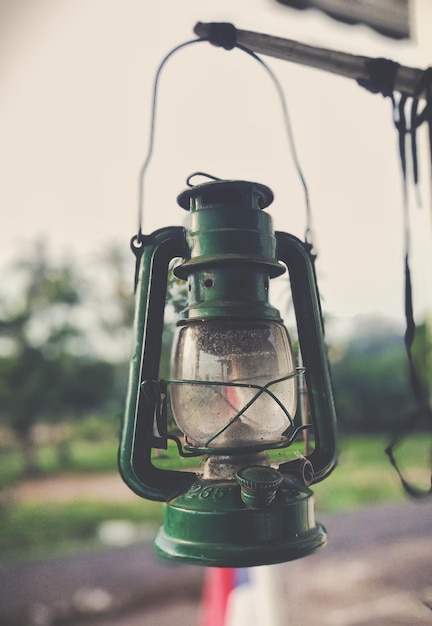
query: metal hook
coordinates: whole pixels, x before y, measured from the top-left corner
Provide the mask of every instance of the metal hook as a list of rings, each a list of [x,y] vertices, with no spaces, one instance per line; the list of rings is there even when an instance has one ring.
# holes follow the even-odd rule
[[[221,181],[222,179],[218,177],[211,175],[207,173],[198,171],[199,172],[195,172],[189,176],[188,177],[186,181],[187,186],[191,188],[195,186],[192,182],[191,184],[191,179],[196,176],[201,176],[209,179],[215,181]]]

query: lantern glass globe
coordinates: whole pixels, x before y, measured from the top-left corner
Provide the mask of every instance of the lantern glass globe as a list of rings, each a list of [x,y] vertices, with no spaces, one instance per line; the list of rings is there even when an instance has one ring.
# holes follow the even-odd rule
[[[247,446],[281,441],[295,414],[297,403],[297,388],[294,357],[287,329],[279,322],[267,321],[224,319],[207,319],[187,322],[177,328],[172,354],[171,378],[180,382],[171,385],[171,406],[176,423],[193,446],[214,448]]]

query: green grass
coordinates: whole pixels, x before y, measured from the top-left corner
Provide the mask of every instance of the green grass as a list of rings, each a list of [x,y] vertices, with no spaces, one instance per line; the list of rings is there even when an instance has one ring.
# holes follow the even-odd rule
[[[149,524],[155,528],[160,524],[162,516],[162,504],[143,500],[137,497],[136,502],[112,504],[95,500],[50,504],[5,503],[0,508],[0,559],[12,560],[64,553],[98,546],[97,530],[101,523],[108,520],[127,520],[136,524]],[[384,437],[348,437],[340,442],[339,465],[329,478],[313,486],[317,512],[338,512],[366,506],[402,501],[406,498],[397,475],[384,452],[387,442]],[[71,462],[66,471],[84,474],[94,472],[117,471],[117,442],[113,437],[103,441],[73,440],[71,448]],[[430,484],[430,444],[427,437],[418,434],[396,449],[396,456],[408,479],[426,490]],[[12,449],[0,455],[0,486],[12,488],[19,477],[21,466],[18,453]],[[166,469],[180,468],[187,469],[199,465],[200,459],[179,459],[174,445],[170,444],[168,451],[160,451],[155,462]],[[44,446],[39,453],[40,464],[44,475],[53,475],[65,470],[58,466],[55,446]],[[287,451],[279,451],[271,453],[274,460],[286,459]]]
[[[58,451],[55,445],[51,444],[40,445],[37,452],[39,475],[44,477],[59,475],[66,473],[81,473],[85,474],[117,471],[118,439],[112,437],[99,441],[76,439],[72,440],[69,447],[69,457],[67,463],[59,459]],[[0,451],[0,490],[22,478],[23,466],[21,456],[15,448],[5,451]],[[201,457],[192,457],[182,458],[178,456],[176,445],[169,441],[168,450],[153,451],[154,464],[164,469],[187,469],[193,467],[198,467],[201,462]]]
[[[117,467],[117,460],[118,440],[111,438],[107,440],[96,442],[84,440],[73,440],[70,445],[70,454],[67,462],[60,459],[56,445],[52,444],[41,445],[37,450],[38,470],[38,476],[52,476],[64,473],[95,473],[115,471]],[[23,470],[22,458],[17,449],[13,448],[0,452],[0,489],[4,488],[22,478]]]
[[[0,453],[0,491],[14,484],[22,475],[22,465],[20,457],[16,451],[8,450],[8,451]]]
[[[336,512],[360,507],[392,502],[402,501],[407,498],[400,481],[385,452],[388,440],[382,436],[352,437],[344,439],[340,442],[339,464],[329,478],[313,487],[317,509],[330,512]],[[395,449],[396,459],[407,480],[422,489],[427,490],[430,486],[431,467],[430,462],[430,438],[417,433]]]
[[[134,523],[138,526],[144,525],[152,527],[155,532],[162,520],[162,504],[137,499],[137,503],[120,505],[90,501],[77,501],[59,504],[26,504],[14,505],[0,511],[0,525],[2,529],[0,536],[0,556],[2,560],[18,560],[63,554],[85,549],[102,547],[97,538],[97,532],[102,522],[113,520],[126,520]]]

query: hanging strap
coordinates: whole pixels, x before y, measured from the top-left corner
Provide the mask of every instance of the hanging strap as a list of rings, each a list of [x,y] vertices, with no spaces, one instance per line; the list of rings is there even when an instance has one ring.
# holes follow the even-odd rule
[[[398,132],[399,153],[403,184],[404,233],[405,243],[404,266],[405,300],[405,314],[406,326],[404,341],[408,364],[408,377],[416,409],[408,417],[388,446],[385,451],[398,474],[405,491],[414,498],[428,497],[432,492],[432,474],[430,490],[421,490],[408,483],[399,468],[394,453],[395,446],[419,425],[421,421],[428,420],[429,426],[432,422],[432,413],[427,394],[419,375],[412,351],[416,333],[410,264],[410,236],[407,161],[406,150],[406,137],[410,135],[412,178],[419,202],[418,188],[419,178],[417,138],[417,128],[426,121],[428,127],[430,164],[432,169],[432,67],[424,71],[416,93],[412,98],[402,94],[397,103],[395,93],[395,79],[400,65],[388,59],[379,58],[368,61],[369,79],[356,81],[362,86],[373,93],[379,93],[391,99],[394,124]],[[419,100],[422,93],[426,95],[426,103],[423,111],[419,114]],[[409,100],[411,104],[410,121],[408,126],[406,110]]]
[[[406,151],[406,137],[410,135],[412,178],[415,188],[418,192],[419,175],[417,141],[417,129],[425,121],[428,126],[430,159],[432,168],[432,68],[425,70],[416,94],[411,100],[405,95],[401,95],[397,104],[394,92],[394,82],[400,64],[384,59],[370,60],[369,66],[370,80],[357,82],[373,93],[379,93],[392,100],[393,120],[398,133],[399,154],[403,183],[404,232],[405,242],[404,268],[405,296],[405,312],[406,326],[404,341],[407,356],[409,381],[416,409],[408,417],[385,450],[400,479],[404,489],[411,497],[423,498],[432,494],[432,473],[431,477],[431,487],[427,490],[418,489],[409,483],[402,474],[394,455],[394,449],[407,434],[412,431],[424,420],[432,421],[432,413],[427,394],[419,375],[412,351],[416,333],[410,264],[410,237],[407,160]],[[426,95],[426,104],[423,111],[419,113],[419,97],[423,91]],[[406,109],[410,100],[411,104],[410,123],[408,127]]]

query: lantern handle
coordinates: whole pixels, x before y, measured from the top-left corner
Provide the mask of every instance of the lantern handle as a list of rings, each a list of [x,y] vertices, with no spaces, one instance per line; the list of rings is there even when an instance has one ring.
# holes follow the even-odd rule
[[[326,477],[336,465],[336,419],[329,366],[324,339],[324,327],[316,279],[314,262],[309,246],[292,235],[282,232],[276,232],[277,248],[277,258],[286,264],[289,272],[298,332],[299,342],[305,368],[306,383],[310,393],[310,407],[315,436],[315,447],[311,454],[306,457],[313,465],[314,474],[313,483],[318,482]]]
[[[136,337],[135,350],[130,367],[126,406],[119,451],[119,467],[122,478],[131,489],[140,496],[151,500],[166,501],[186,489],[196,478],[196,474],[192,472],[165,470],[155,467],[152,462],[151,453],[157,439],[154,434],[159,404],[158,394],[149,392],[148,381],[158,380],[159,372],[168,271],[170,263],[176,257],[188,258],[189,254],[183,227],[168,227],[157,230],[151,235],[142,238],[142,251],[136,293],[135,319],[134,324]],[[158,447],[167,446],[167,433],[162,431]]]

